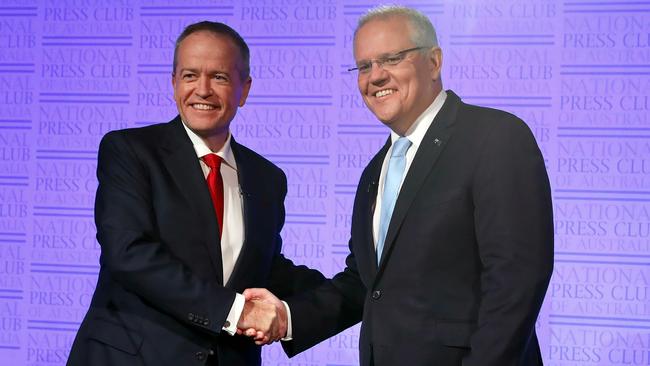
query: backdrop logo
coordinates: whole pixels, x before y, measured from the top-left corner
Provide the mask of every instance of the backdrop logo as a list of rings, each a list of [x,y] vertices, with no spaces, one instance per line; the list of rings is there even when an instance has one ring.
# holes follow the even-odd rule
[[[250,45],[252,88],[248,99],[230,127],[236,140],[254,149],[283,169],[288,181],[282,251],[295,262],[317,268],[329,276],[345,268],[355,193],[375,188],[357,186],[361,172],[387,140],[389,130],[370,113],[359,93],[356,73],[346,71],[355,65],[353,33],[358,19],[370,4],[342,0],[310,1],[208,1],[132,0],[106,1],[7,0],[0,7],[0,360],[11,365],[64,365],[76,331],[90,303],[98,273],[100,249],[93,220],[98,143],[106,132],[167,122],[177,114],[171,86],[172,59],[175,39],[187,24],[202,20],[223,21],[238,30]],[[543,153],[553,188],[556,254],[554,274],[537,325],[545,365],[645,365],[649,364],[650,272],[650,20],[650,5],[641,2],[545,1],[463,3],[458,1],[416,2],[415,6],[435,23],[444,57],[442,77],[445,87],[456,91],[465,102],[509,111],[527,122]],[[357,365],[359,330],[356,326],[289,360],[277,345],[263,348],[265,365]]]

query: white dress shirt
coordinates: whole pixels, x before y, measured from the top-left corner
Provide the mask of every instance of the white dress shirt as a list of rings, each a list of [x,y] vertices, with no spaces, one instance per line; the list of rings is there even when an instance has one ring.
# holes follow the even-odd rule
[[[406,132],[404,137],[408,138],[412,144],[406,153],[406,163],[403,175],[400,182],[399,191],[401,187],[419,147],[427,131],[446,100],[447,93],[442,89],[430,106],[420,115]],[[391,146],[387,152],[383,162],[380,175],[373,219],[373,237],[375,248],[379,237],[380,216],[382,204],[382,199],[387,169],[391,155],[394,142],[401,136],[391,130]]]

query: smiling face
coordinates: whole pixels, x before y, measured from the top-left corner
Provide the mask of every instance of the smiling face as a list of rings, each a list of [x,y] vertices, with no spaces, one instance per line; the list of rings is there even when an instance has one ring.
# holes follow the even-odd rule
[[[394,66],[385,65],[381,67],[373,63],[370,72],[365,74],[359,74],[358,81],[358,87],[366,105],[378,119],[398,134],[403,135],[413,123],[417,117],[421,115],[433,101],[442,88],[440,77],[440,71],[442,63],[442,55],[439,47],[434,47],[408,53],[400,63]],[[369,21],[357,30],[354,42],[354,56],[357,64],[408,49],[420,46],[428,46],[414,44],[411,38],[411,27],[405,17],[399,16],[393,16],[388,18],[378,18]]]
[[[251,86],[251,78],[242,79],[241,72],[243,67],[239,51],[233,42],[226,36],[204,31],[200,31],[187,36],[179,45],[177,57],[177,65],[172,78],[174,97],[179,112],[187,127],[201,137],[212,150],[218,150],[227,138],[230,123],[236,114],[237,108],[243,106]]]

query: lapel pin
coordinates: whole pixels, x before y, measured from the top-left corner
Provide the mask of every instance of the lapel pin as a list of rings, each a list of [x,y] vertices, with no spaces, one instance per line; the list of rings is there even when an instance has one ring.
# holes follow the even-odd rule
[[[440,139],[436,138],[435,137],[434,141],[433,141],[436,146],[441,146],[442,142]]]

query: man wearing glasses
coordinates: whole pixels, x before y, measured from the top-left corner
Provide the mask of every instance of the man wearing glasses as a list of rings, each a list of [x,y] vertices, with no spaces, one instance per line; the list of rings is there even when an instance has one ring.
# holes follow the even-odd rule
[[[362,172],[355,200],[346,269],[315,290],[286,300],[291,310],[294,340],[283,343],[288,355],[294,355],[362,320],[359,345],[360,365],[471,366],[543,365],[535,332],[535,323],[552,271],[553,231],[550,189],[543,158],[529,129],[520,119],[506,112],[464,104],[453,91],[443,91],[441,78],[442,52],[438,46],[434,28],[424,15],[412,9],[392,6],[375,8],[359,20],[354,39],[354,53],[359,90],[367,106],[378,119],[390,129],[390,138]],[[249,290],[247,295],[275,300],[264,290]]]

